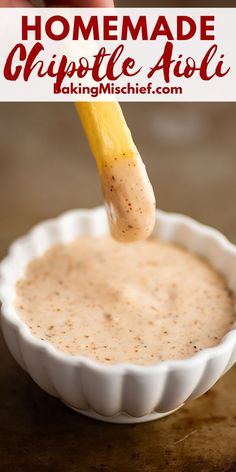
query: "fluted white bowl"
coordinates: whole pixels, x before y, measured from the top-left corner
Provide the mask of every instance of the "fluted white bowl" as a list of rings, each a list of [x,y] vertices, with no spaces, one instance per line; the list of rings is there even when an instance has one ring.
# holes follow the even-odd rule
[[[25,236],[13,243],[7,256],[0,265],[0,296],[2,303],[2,312],[1,321],[3,333],[10,352],[22,368],[26,370],[37,384],[48,393],[59,398],[70,407],[88,416],[111,422],[130,423],[146,421],[162,417],[176,410],[188,400],[198,397],[212,387],[215,383],[236,361],[236,329],[231,329],[216,347],[206,349],[185,360],[166,361],[150,366],[140,366],[124,363],[107,366],[80,355],[72,356],[61,352],[48,342],[40,340],[32,335],[27,325],[20,319],[14,306],[16,281],[23,275],[26,266],[30,260],[41,255],[51,246],[56,243],[66,243],[81,235],[101,235],[108,232],[107,220],[104,208],[98,208],[91,210],[72,210],[55,219],[46,221],[36,226]],[[157,218],[154,234],[162,240],[175,242],[204,257],[218,270],[225,275],[230,289],[236,292],[236,247],[217,231],[201,224],[186,216],[157,211]]]

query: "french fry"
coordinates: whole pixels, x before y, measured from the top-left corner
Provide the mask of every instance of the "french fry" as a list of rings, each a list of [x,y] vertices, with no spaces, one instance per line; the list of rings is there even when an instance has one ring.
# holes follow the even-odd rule
[[[112,235],[118,240],[124,242],[131,242],[146,239],[152,231],[155,220],[155,197],[143,163],[136,147],[133,141],[131,133],[127,125],[120,106],[117,102],[77,102],[76,107],[92,152],[96,160],[100,176],[102,190],[108,215],[109,222]]]

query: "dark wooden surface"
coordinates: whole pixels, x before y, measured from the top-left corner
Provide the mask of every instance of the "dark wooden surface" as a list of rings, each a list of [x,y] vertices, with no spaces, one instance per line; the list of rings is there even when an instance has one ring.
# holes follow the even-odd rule
[[[236,472],[236,368],[232,369],[208,394],[190,403],[173,415],[157,422],[132,426],[105,424],[88,419],[73,412],[40,390],[10,357],[1,337],[0,340],[0,472],[41,471],[59,472],[90,471],[135,471],[232,472]],[[220,229],[236,243],[236,214],[235,210],[236,194],[236,104],[139,104],[127,104],[123,107],[137,144],[146,163],[156,192],[159,206],[166,210],[183,212]],[[0,256],[4,256],[10,242],[30,228],[34,223],[73,207],[90,207],[102,203],[95,165],[90,155],[72,104],[0,104],[0,173],[1,177],[0,212]]]

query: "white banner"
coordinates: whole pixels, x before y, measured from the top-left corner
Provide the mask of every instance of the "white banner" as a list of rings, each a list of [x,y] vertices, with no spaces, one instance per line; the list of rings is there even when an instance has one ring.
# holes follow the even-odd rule
[[[109,101],[113,100],[126,101],[236,101],[236,8],[180,8],[176,9],[150,8],[95,9],[45,8],[0,8],[0,101]]]

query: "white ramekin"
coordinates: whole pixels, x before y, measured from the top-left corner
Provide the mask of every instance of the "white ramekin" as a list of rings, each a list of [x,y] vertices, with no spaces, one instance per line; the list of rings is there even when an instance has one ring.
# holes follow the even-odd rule
[[[2,330],[9,349],[15,359],[30,375],[39,386],[50,394],[59,398],[70,407],[88,416],[110,422],[131,423],[147,421],[165,416],[178,408],[188,400],[196,398],[208,390],[236,361],[236,329],[232,329],[216,347],[208,348],[185,360],[165,361],[150,367],[128,364],[104,365],[83,356],[70,356],[59,351],[49,343],[32,336],[28,327],[19,317],[14,307],[16,281],[23,275],[26,264],[31,260],[41,254],[54,243],[70,241],[82,234],[102,235],[108,232],[106,216],[103,207],[90,210],[76,210],[70,211],[55,219],[44,222],[36,226],[24,237],[12,244],[9,253],[0,266],[0,297],[2,301]],[[176,214],[168,214],[158,210],[154,234],[163,240],[176,242],[207,258],[215,268],[226,276],[229,288],[236,292],[236,247],[217,231],[201,224],[188,217]]]

